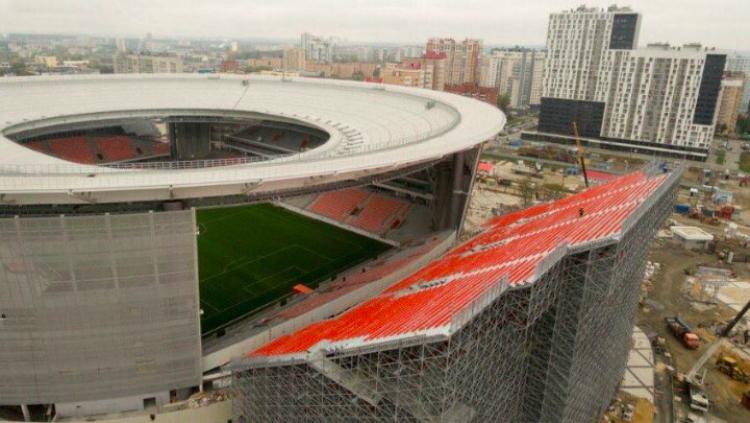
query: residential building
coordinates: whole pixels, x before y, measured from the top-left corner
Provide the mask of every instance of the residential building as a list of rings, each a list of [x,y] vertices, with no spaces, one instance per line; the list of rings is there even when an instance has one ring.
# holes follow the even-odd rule
[[[116,41],[116,47],[119,53],[127,53],[128,51],[127,41],[125,39],[121,38],[117,38]]]
[[[726,70],[733,72],[743,72],[748,79],[750,79],[750,53],[744,54],[733,53],[728,56]],[[739,113],[750,113],[750,81],[748,81],[745,86],[743,96],[739,108]]]
[[[547,51],[543,81],[539,133],[562,135],[559,140],[568,144],[574,134],[574,121],[580,135],[603,147],[622,148],[626,145],[649,152],[705,160],[713,138],[722,77],[726,56],[694,44],[674,48],[666,44],[654,44],[637,49],[641,15],[629,9],[612,6],[606,10],[583,7],[551,15],[548,32]]]
[[[425,73],[418,62],[414,62],[409,65],[397,64],[390,63],[386,64],[380,74],[383,83],[397,85],[412,87],[423,88],[425,87]]]
[[[35,56],[34,58],[34,62],[43,66],[47,68],[53,68],[57,66],[58,66],[58,60],[56,56]]]
[[[301,48],[289,48],[284,50],[283,55],[282,64],[282,68],[287,71],[298,70],[305,70],[305,51]]]
[[[452,85],[445,85],[445,91],[465,96],[474,98],[478,100],[483,101],[492,105],[497,105],[498,92],[496,88],[492,87],[482,87],[477,84],[465,83],[466,84]]]
[[[262,58],[247,59],[247,66],[250,68],[269,68],[274,70],[278,70],[282,69],[283,59],[279,57],[260,57]]]
[[[351,79],[360,74],[363,79],[373,78],[375,70],[378,69],[378,65],[374,63],[361,63],[357,62],[343,63],[324,63],[308,60],[305,64],[305,71],[314,73],[321,77],[326,77],[346,79]]]
[[[540,103],[541,86],[544,66],[545,53],[526,49],[515,49],[511,50],[495,50],[489,55],[482,56],[481,60],[479,86],[497,88],[499,95],[507,95],[510,100],[510,107],[516,109],[525,109],[531,107],[538,107]]]
[[[723,128],[729,134],[734,133],[736,128],[738,115],[747,83],[747,76],[742,72],[726,72],[722,81],[722,93],[716,125],[717,131],[721,132]]]
[[[446,53],[445,83],[450,85],[477,84],[479,77],[479,65],[482,48],[482,41],[477,39],[468,39],[458,42],[451,38],[432,38],[428,40],[426,47],[426,53]]]
[[[113,63],[114,73],[183,73],[183,63],[181,58],[169,56],[157,56],[134,54],[120,54],[113,56]]]
[[[240,64],[237,60],[224,60],[221,65],[220,71],[223,73],[237,73],[241,71]]]
[[[447,57],[446,53],[428,52],[420,57],[415,57],[405,58],[400,64],[410,67],[419,67],[424,73],[424,79],[423,88],[441,91],[445,90],[445,73]]]
[[[332,39],[313,35],[309,33],[302,33],[301,36],[300,48],[304,49],[305,59],[308,60],[322,62],[333,62],[334,55],[335,41]]]

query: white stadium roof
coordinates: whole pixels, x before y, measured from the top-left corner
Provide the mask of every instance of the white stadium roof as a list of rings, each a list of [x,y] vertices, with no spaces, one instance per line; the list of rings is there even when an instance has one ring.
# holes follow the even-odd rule
[[[319,185],[391,171],[436,159],[455,152],[468,149],[494,136],[505,125],[505,117],[497,108],[472,99],[448,93],[395,86],[331,80],[240,75],[165,74],[56,77],[0,78],[0,204],[33,204],[140,201],[240,194]],[[192,169],[122,169],[71,163],[24,147],[9,139],[13,134],[46,127],[104,120],[175,115],[252,117],[291,121],[319,128],[330,134],[330,139],[322,146],[299,154],[262,162]]]

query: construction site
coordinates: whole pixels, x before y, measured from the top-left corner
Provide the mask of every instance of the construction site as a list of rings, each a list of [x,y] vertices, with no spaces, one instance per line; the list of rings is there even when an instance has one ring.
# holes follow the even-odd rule
[[[750,420],[750,348],[747,316],[738,319],[750,300],[750,236],[750,194],[747,189],[750,178],[740,172],[717,172],[695,167],[686,167],[670,218],[657,234],[649,252],[649,260],[641,286],[637,325],[645,334],[650,355],[644,370],[632,377],[646,394],[637,396],[627,392],[627,373],[621,390],[605,414],[603,421],[620,422],[722,421],[743,422]],[[480,222],[496,214],[509,212],[537,202],[561,197],[584,188],[585,181],[578,169],[571,169],[560,163],[561,149],[557,147],[536,150],[530,153],[526,147],[523,160],[508,158],[499,161],[491,155],[482,156],[486,163],[479,171],[479,178],[466,222],[468,233],[481,230]],[[633,158],[587,157],[590,183],[599,183],[606,173],[619,174],[632,165]],[[736,318],[736,322],[725,335],[727,328]],[[542,158],[528,161],[529,155]],[[547,158],[556,161],[543,164]]]

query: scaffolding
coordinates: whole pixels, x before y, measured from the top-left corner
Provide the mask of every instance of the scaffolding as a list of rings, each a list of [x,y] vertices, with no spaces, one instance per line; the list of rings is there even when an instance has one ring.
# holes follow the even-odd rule
[[[538,266],[535,282],[515,288],[498,280],[499,290],[491,300],[461,317],[460,324],[447,334],[408,337],[366,346],[338,350],[324,346],[301,357],[245,359],[233,364],[234,415],[237,422],[269,422],[284,421],[307,422],[439,422],[494,421],[597,422],[616,391],[626,365],[639,297],[639,287],[645,268],[649,243],[664,220],[669,216],[678,188],[679,170],[669,175],[664,183],[627,219],[619,235],[574,247],[562,244]]]

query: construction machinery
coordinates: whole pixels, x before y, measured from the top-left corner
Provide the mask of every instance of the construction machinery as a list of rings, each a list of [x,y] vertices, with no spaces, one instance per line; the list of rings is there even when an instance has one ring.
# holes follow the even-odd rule
[[[700,370],[705,364],[709,358],[713,356],[719,349],[734,328],[744,316],[750,308],[750,300],[745,305],[726,326],[723,330],[719,332],[719,336],[717,340],[707,348],[703,355],[696,361],[687,375],[687,379],[692,381]]]
[[[685,347],[689,349],[697,349],[700,345],[700,339],[683,320],[678,317],[667,317],[665,320],[669,329],[676,338],[680,340]]]
[[[729,355],[725,354],[721,354],[716,362],[717,369],[731,378],[737,381],[744,383],[750,383],[750,375],[741,368],[735,358]]]
[[[586,166],[583,147],[580,141],[579,132],[578,133],[577,123],[574,121],[572,124],[573,129],[576,141],[577,151],[586,188],[590,187],[589,186],[588,176],[586,170]]]

